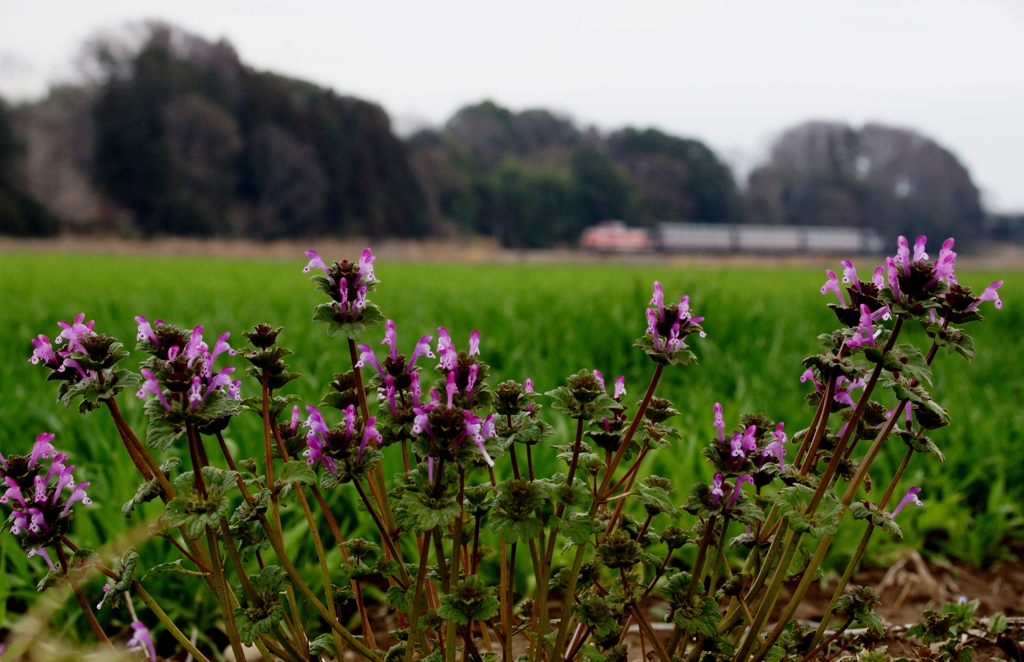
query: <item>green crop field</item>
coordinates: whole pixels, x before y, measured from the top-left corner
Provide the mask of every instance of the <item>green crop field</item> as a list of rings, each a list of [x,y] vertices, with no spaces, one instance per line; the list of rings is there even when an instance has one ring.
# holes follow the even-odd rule
[[[630,401],[640,398],[654,366],[632,343],[646,329],[644,310],[655,278],[663,282],[667,300],[687,293],[709,336],[691,342],[700,364],[667,370],[658,394],[675,402],[684,441],[647,459],[651,473],[671,477],[684,495],[693,479],[709,477],[699,449],[713,433],[712,404],[720,400],[731,428],[741,411],[762,411],[772,419],[786,421],[790,434],[807,426],[812,412],[802,401],[810,386],[800,383],[801,359],[817,351],[817,336],[838,325],[818,290],[825,278],[821,272],[791,269],[685,269],[625,266],[488,266],[378,263],[375,270],[382,283],[372,298],[397,325],[400,348],[409,353],[418,337],[447,326],[457,346],[465,349],[470,331],[480,329],[482,358],[492,366],[491,382],[532,377],[539,391],[551,390],[582,367],[599,369],[608,377],[625,374]],[[121,519],[119,506],[134,494],[138,482],[108,416],[102,410],[85,416],[55,403],[56,384],[45,382],[45,372],[27,362],[35,334],[56,335],[58,322],[83,311],[98,329],[134,347],[135,314],[190,327],[202,323],[208,338],[230,330],[234,346],[242,345],[240,332],[262,321],[286,327],[279,342],[295,351],[291,368],[304,376],[286,387],[306,404],[318,403],[333,373],[349,368],[346,344],[310,322],[312,307],[322,300],[301,272],[302,262],[10,254],[0,256],[0,448],[5,454],[26,452],[38,432],[52,431],[91,486],[94,505],[77,513],[73,538],[90,547],[122,535],[160,513],[151,504],[130,520]],[[1024,489],[1024,415],[1020,406],[1024,384],[1024,280],[1020,274],[962,273],[959,280],[979,290],[997,277],[1006,279],[1001,312],[985,304],[986,322],[972,325],[979,355],[973,365],[943,353],[936,359],[934,397],[951,410],[953,425],[932,435],[948,459],[942,467],[917,455],[907,473],[906,485],[921,485],[926,508],[912,510],[902,522],[907,544],[983,566],[1003,557],[1003,541],[1020,527]],[[28,563],[12,536],[0,536],[0,603],[17,612],[29,601],[33,585],[24,581]],[[246,414],[229,429],[229,440],[244,458],[262,444],[258,417]],[[896,439],[873,471],[877,482],[885,481],[904,452]],[[142,407],[132,393],[120,396],[126,417],[142,437]],[[343,494],[333,499],[345,527],[355,528],[356,509]],[[143,564],[159,562],[167,546],[158,540],[143,546]],[[893,544],[880,541],[873,558],[880,560],[899,551]],[[256,394],[259,385],[245,377],[243,396]],[[541,468],[554,470],[553,453],[541,454]],[[380,343],[384,330],[373,329],[363,342]],[[925,334],[914,328],[907,337],[923,346]],[[135,369],[141,356],[133,354],[126,366]],[[385,471],[396,471],[398,462],[390,458]]]

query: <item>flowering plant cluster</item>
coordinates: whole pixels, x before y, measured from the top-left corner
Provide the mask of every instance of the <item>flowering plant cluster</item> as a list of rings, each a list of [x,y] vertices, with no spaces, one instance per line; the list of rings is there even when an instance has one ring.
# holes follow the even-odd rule
[[[664,371],[697,363],[687,341],[707,336],[686,295],[669,305],[658,281],[646,312],[646,332],[635,342],[652,360],[652,378],[637,400],[621,376],[608,385],[600,370],[583,369],[542,394],[529,379],[492,384],[480,332],[456,340],[444,327],[409,344],[369,297],[378,285],[369,248],[355,261],[327,262],[311,250],[304,270],[328,301],[315,306],[313,319],[347,342],[350,359],[318,403],[300,403],[282,391],[297,375],[289,370],[279,328],[263,324],[243,333],[247,349],[231,348],[229,332],[204,342],[203,331],[138,317],[137,350],[147,355],[137,375],[116,366],[129,352],[79,317],[61,325],[56,347],[40,334],[30,361],[48,368],[65,406],[79,400],[82,413],[106,407],[142,482],[122,514],[159,499],[164,505],[155,533],[171,540],[183,558],[163,569],[207,587],[221,607],[222,629],[236,660],[252,645],[267,660],[339,659],[345,650],[375,662],[485,660],[621,662],[628,658],[627,634],[635,623],[643,651],[660,660],[808,660],[824,652],[850,624],[880,629],[872,590],[848,585],[876,528],[901,538],[896,518],[910,504],[923,505],[915,486],[890,510],[886,509],[915,453],[944,459],[931,434],[950,423],[949,413],[927,393],[939,349],[972,360],[976,349],[961,325],[981,320],[980,303],[1000,305],[998,280],[978,295],[956,279],[952,239],[931,262],[922,236],[911,249],[907,240],[864,282],[850,261],[821,288],[840,324],[792,376],[808,384],[809,423],[802,427],[753,412],[730,416],[719,403],[706,417],[708,481],[685,487],[642,471],[645,457],[678,441],[673,403],[656,394]],[[135,547],[112,563],[72,542],[73,506],[91,504],[50,434],[41,434],[29,454],[0,456],[8,528],[29,555],[41,555],[50,569],[39,588],[70,585],[99,641],[111,647],[82,579],[95,571],[108,577],[98,609],[128,607],[132,637],[123,643],[152,660],[177,648],[202,661],[220,653],[201,649],[145,590]],[[819,628],[811,630],[792,619],[847,514],[863,535]],[[904,443],[907,455],[881,497],[862,498],[875,457],[890,439]],[[262,457],[235,458],[223,432],[247,410],[262,419]],[[376,540],[347,539],[331,506],[339,494],[358,503],[376,532]],[[126,389],[144,401],[148,423],[144,444],[121,415],[116,398]],[[285,532],[305,523],[305,552],[317,556],[316,567],[299,566]],[[386,587],[387,638],[371,614],[369,585]],[[917,323],[930,341],[925,351],[901,339],[905,325]],[[663,638],[653,625],[655,599],[666,607],[672,633]],[[564,471],[538,476],[543,454],[564,462]],[[136,596],[149,607],[156,638],[133,610]],[[387,454],[401,459],[402,472],[388,478],[381,465]],[[247,361],[248,387],[234,366],[216,363],[229,356]],[[567,417],[571,436],[559,439],[550,417]],[[524,592],[514,580],[525,563],[534,579]],[[779,603],[785,582],[797,583],[791,597]],[[364,338],[383,323],[380,345]],[[826,639],[834,615],[842,625]]]

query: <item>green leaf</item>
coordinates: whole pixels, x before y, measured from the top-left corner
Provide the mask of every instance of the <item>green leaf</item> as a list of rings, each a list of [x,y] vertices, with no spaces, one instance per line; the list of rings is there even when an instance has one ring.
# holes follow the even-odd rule
[[[826,491],[821,501],[813,512],[807,511],[815,492],[812,488],[804,485],[796,484],[780,491],[778,495],[778,505],[780,514],[788,519],[790,528],[801,533],[807,533],[813,537],[819,538],[825,535],[835,535],[838,529],[840,521],[839,515],[842,509],[834,493],[830,489]]]
[[[152,411],[147,411],[150,415],[146,436],[146,444],[149,448],[165,452],[179,439],[185,434],[185,424],[172,424],[166,419],[154,416]],[[147,403],[146,410],[151,410],[150,402],[154,402],[160,407],[158,399],[154,399]]]
[[[249,575],[249,579],[256,592],[265,600],[269,600],[278,599],[278,597],[287,587],[290,583],[290,579],[281,567],[276,565],[267,565],[257,574]]]
[[[1008,622],[1007,618],[1003,612],[997,612],[989,617],[987,629],[990,634],[998,634],[1005,631],[1008,627]]]
[[[574,512],[560,519],[551,518],[554,522],[549,521],[549,525],[557,523],[558,531],[569,539],[576,545],[582,545],[586,544],[592,535],[601,531],[603,527],[592,519],[587,513],[578,512]]]
[[[330,633],[325,633],[320,635],[313,640],[309,642],[309,654],[315,658],[320,657],[335,658],[335,648],[333,635]]]
[[[153,500],[160,496],[161,492],[160,485],[156,477],[144,482],[138,487],[135,496],[122,506],[122,513],[125,518],[130,518],[136,507],[142,504]],[[161,473],[167,474],[180,463],[180,459],[176,457],[171,457],[160,466]]]
[[[159,574],[172,573],[202,576],[206,574],[197,570],[192,570],[185,568],[183,559],[179,559],[174,561],[159,564],[150,568],[143,577],[143,581],[153,575]]]
[[[437,615],[461,625],[467,625],[472,620],[481,620],[485,621],[497,614],[500,608],[500,603],[493,595],[491,590],[476,574],[454,584],[449,594],[441,597]]]
[[[932,381],[932,372],[924,354],[914,345],[906,343],[897,345],[885,355],[883,367],[891,371],[899,371],[903,376],[916,379],[921,382],[931,385]]]
[[[67,573],[59,569],[52,569],[37,583],[36,590],[41,593],[50,588],[62,586],[70,576],[75,581],[80,581],[86,570],[100,561],[99,557],[92,549],[80,548],[74,552],[68,560],[67,567]]]
[[[166,505],[165,523],[170,527],[184,526],[186,535],[194,539],[204,534],[206,526],[217,528],[220,518],[226,518],[230,507],[230,502],[225,493],[236,487],[238,472],[221,470],[215,467],[208,466],[201,469],[207,491],[206,497],[200,496],[194,484],[194,472],[184,472],[175,479],[174,483],[181,494]]]
[[[685,342],[681,343],[679,348],[670,354],[663,351],[655,349],[653,345],[653,339],[651,335],[645,335],[636,340],[632,346],[640,348],[656,363],[667,366],[671,365],[676,366],[688,366],[697,362],[696,356],[689,349]],[[689,327],[699,330],[699,325],[689,325]]]
[[[672,503],[669,492],[664,487],[652,487],[640,482],[634,484],[633,490],[634,494],[638,501],[643,504],[648,514],[653,515],[663,513],[667,513],[678,517],[676,506]]]
[[[281,603],[274,603],[260,607],[238,608],[234,610],[236,625],[239,637],[244,644],[251,645],[262,634],[272,634],[276,626],[284,621],[284,611]]]
[[[388,589],[385,595],[385,599],[388,605],[397,611],[409,615],[411,611],[413,600],[415,597],[415,585],[410,585],[405,591],[398,586],[393,586]]]
[[[711,637],[716,635],[721,616],[718,604],[714,598],[708,596],[702,597],[696,595],[690,604],[675,608],[673,622],[679,627]]]
[[[301,484],[312,485],[316,483],[316,475],[312,468],[305,461],[297,460],[287,462],[283,465],[281,473],[277,482],[281,485],[285,485],[299,483]]]
[[[455,521],[461,510],[455,500],[453,495],[447,494],[439,498],[435,498],[407,489],[403,494],[400,502],[401,510],[400,519],[402,524],[421,533],[429,531],[437,526],[446,527]]]
[[[96,608],[101,610],[106,605],[119,606],[122,595],[129,591],[139,560],[139,556],[135,547],[129,547],[122,555],[115,573],[117,577],[106,591]]]
[[[543,530],[543,523],[537,518],[532,516],[525,520],[512,520],[495,511],[491,516],[490,525],[492,531],[499,534],[502,540],[507,543],[520,542],[526,542],[539,536]]]

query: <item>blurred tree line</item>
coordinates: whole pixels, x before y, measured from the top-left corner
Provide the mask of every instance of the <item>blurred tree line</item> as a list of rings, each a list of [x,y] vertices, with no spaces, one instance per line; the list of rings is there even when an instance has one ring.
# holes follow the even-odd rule
[[[617,219],[644,227],[666,220],[687,220],[717,223],[736,222],[742,219],[742,201],[730,170],[708,147],[697,141],[674,137],[655,130],[622,129],[607,135],[578,129],[570,120],[542,109],[515,113],[488,101],[461,109],[440,130],[423,130],[409,138],[410,157],[424,194],[428,218],[436,232],[469,231],[493,235],[509,246],[534,247],[576,242],[582,229],[602,220]]]
[[[0,233],[110,232],[135,236],[173,235],[238,236],[262,239],[325,235],[395,237],[489,235],[514,248],[576,243],[583,228],[613,218],[641,227],[667,221],[861,226],[876,228],[884,235],[928,233],[976,235],[984,217],[976,187],[954,154],[912,131],[869,124],[859,131],[841,124],[807,123],[783,133],[741,191],[730,168],[705,144],[649,129],[626,128],[608,133],[579,128],[571,119],[542,109],[514,112],[488,101],[460,109],[443,127],[420,131],[403,141],[394,135],[387,114],[377,105],[244,65],[228,42],[212,43],[164,23],[149,23],[137,34],[96,39],[87,46],[88,84],[54,88],[44,100],[11,108],[0,103]]]
[[[810,225],[835,225],[874,228],[883,236],[915,236],[921,234],[962,237],[968,242],[983,229],[985,216],[977,189],[967,170],[950,151],[911,130],[868,124],[859,130],[837,123],[810,122],[784,132],[773,144],[768,161],[751,173],[746,194],[748,218],[752,223]]]
[[[12,126],[9,107],[0,98],[0,234],[23,236],[51,234],[57,227],[43,206],[27,192],[27,186],[20,176],[18,164],[24,155],[24,145],[15,134]]]
[[[165,24],[148,24],[138,47],[109,37],[90,43],[88,64],[95,76],[91,84],[81,88],[59,88],[43,101],[20,109],[15,120],[32,151],[23,167],[39,199],[52,201],[52,211],[71,230],[107,230],[140,235],[230,235],[264,239],[331,234],[418,236],[426,231],[422,198],[402,142],[393,134],[388,116],[379,106],[307,83],[247,68],[227,42],[211,43]],[[54,182],[52,172],[63,172],[65,182]]]

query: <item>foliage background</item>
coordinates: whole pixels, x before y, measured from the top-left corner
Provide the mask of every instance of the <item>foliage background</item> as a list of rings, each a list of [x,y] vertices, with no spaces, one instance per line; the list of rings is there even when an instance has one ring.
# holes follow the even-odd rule
[[[786,421],[790,435],[808,425],[812,411],[802,404],[808,387],[799,383],[801,359],[817,351],[816,336],[837,325],[818,290],[824,277],[816,270],[639,267],[635,266],[477,266],[450,264],[376,264],[381,283],[374,299],[397,325],[400,348],[410,351],[416,338],[447,326],[457,346],[465,348],[470,331],[480,328],[482,358],[492,366],[491,382],[532,377],[539,392],[553,389],[582,367],[597,368],[608,377],[625,374],[630,401],[641,397],[653,366],[631,343],[645,330],[644,312],[653,279],[662,280],[668,298],[690,293],[696,313],[706,316],[707,339],[693,339],[699,366],[666,372],[658,393],[676,402],[684,441],[647,459],[646,471],[671,478],[684,496],[692,480],[711,478],[699,450],[713,434],[711,404],[721,401],[731,428],[742,411],[764,411],[770,418]],[[120,551],[130,536],[144,533],[144,520],[160,513],[151,503],[130,521],[120,517],[119,508],[134,492],[138,482],[109,419],[102,411],[84,417],[55,403],[56,385],[44,382],[44,372],[27,362],[35,334],[55,335],[57,323],[84,311],[100,330],[134,345],[135,314],[188,326],[202,324],[210,337],[229,330],[237,347],[241,331],[263,322],[286,326],[280,342],[295,351],[291,364],[303,377],[286,387],[306,404],[317,404],[332,374],[348,366],[347,348],[309,321],[317,297],[297,262],[7,253],[0,262],[0,442],[4,454],[26,452],[37,433],[50,430],[92,488],[93,507],[77,509],[73,538],[88,547],[115,540],[110,549]],[[921,485],[926,508],[908,510],[901,519],[906,545],[982,567],[1011,558],[1004,542],[1021,531],[1024,490],[1024,415],[1019,406],[1024,388],[1024,279],[1012,272],[1000,292],[1006,304],[1000,312],[985,305],[986,321],[973,327],[979,358],[969,367],[958,357],[941,354],[936,361],[934,396],[952,411],[953,425],[932,435],[948,458],[943,466],[914,457],[904,485]],[[6,626],[35,599],[33,578],[41,576],[40,564],[27,561],[11,535],[0,537],[0,626]],[[227,432],[242,457],[258,454],[261,442],[259,418],[244,414]],[[331,499],[346,535],[375,536],[370,528],[359,529],[357,508],[343,487]],[[174,604],[179,614],[203,623],[214,604],[199,595]],[[874,472],[877,481],[887,480],[904,451],[890,443]],[[172,550],[163,540],[143,544],[143,568],[167,560]],[[153,593],[182,596],[179,576],[165,575],[146,580]],[[315,560],[300,523],[289,530],[288,540],[302,562]],[[140,438],[144,430],[140,401],[126,393],[119,402]],[[833,568],[852,550],[860,527],[850,527],[834,548]],[[875,535],[872,561],[884,564],[902,548]],[[960,281],[981,289],[997,276],[987,273],[961,273]],[[552,454],[538,453],[540,472],[556,469]],[[384,461],[387,476],[401,468],[395,456]],[[381,328],[368,333],[366,341],[375,345],[384,335]],[[242,395],[253,395],[258,385],[246,377]],[[75,628],[78,610],[69,610],[65,628]],[[922,344],[925,336],[915,328],[909,336]],[[553,419],[562,439],[571,431]],[[134,370],[141,356],[134,355],[125,362]]]

